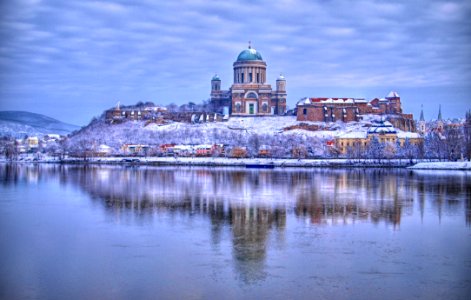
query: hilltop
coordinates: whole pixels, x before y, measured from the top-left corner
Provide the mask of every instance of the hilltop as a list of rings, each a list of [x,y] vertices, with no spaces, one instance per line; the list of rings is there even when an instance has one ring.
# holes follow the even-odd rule
[[[32,136],[41,136],[47,134],[53,134],[66,135],[76,130],[80,129],[80,127],[72,124],[65,123],[47,116],[40,114],[23,111],[0,111],[0,136],[11,136],[15,137]]]

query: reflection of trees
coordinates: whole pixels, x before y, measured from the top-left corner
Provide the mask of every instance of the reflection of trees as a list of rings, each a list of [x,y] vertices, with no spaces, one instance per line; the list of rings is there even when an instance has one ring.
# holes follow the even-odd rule
[[[335,224],[339,223],[344,224],[367,220],[374,223],[382,221],[396,225],[400,224],[403,207],[410,206],[411,192],[406,189],[399,189],[399,185],[405,182],[391,170],[368,170],[352,169],[339,172],[332,172],[327,176],[321,173],[315,175],[310,186],[297,194],[296,212],[297,216],[305,216],[310,218],[311,222],[316,224],[329,223]]]
[[[109,215],[118,219],[124,215],[136,215],[133,221],[151,219],[158,213],[186,215],[191,218],[195,215],[205,216],[211,221],[210,233],[213,247],[220,245],[225,230],[230,230],[235,268],[242,281],[249,283],[263,279],[268,246],[276,234],[282,235],[285,230],[288,207],[293,207],[297,218],[306,218],[315,224],[347,224],[357,222],[384,222],[398,227],[403,216],[413,214],[415,205],[422,219],[426,210],[431,208],[437,215],[465,213],[466,224],[471,224],[471,181],[465,172],[445,173],[382,169],[353,169],[251,170],[224,168],[127,167],[84,165],[65,165],[1,164],[0,169],[0,179],[3,185],[26,183],[57,179],[61,184],[77,186],[90,195],[92,200],[104,206]]]

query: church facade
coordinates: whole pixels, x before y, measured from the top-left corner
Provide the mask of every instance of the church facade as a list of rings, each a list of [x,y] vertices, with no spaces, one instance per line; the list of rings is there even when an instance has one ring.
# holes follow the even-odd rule
[[[237,116],[252,116],[275,115],[282,115],[286,113],[286,100],[287,96],[286,89],[286,79],[281,75],[276,79],[276,89],[273,91],[271,85],[266,83],[266,73],[267,65],[260,53],[249,45],[248,49],[243,50],[238,56],[236,61],[233,64],[233,83],[228,90],[221,90],[221,79],[216,74],[211,81],[211,104],[213,105],[215,112]]]

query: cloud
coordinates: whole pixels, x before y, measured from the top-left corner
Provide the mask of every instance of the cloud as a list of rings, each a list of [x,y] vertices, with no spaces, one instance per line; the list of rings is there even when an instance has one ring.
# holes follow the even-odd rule
[[[83,7],[89,10],[107,13],[116,14],[121,14],[127,12],[128,12],[128,8],[122,4],[110,2],[100,1],[81,1],[74,4],[78,6],[79,7]]]
[[[326,34],[330,36],[350,36],[354,35],[355,31],[355,29],[346,27],[327,27],[324,32]]]
[[[346,1],[335,0],[327,1],[216,1],[212,2],[188,0],[178,1],[91,1],[69,2],[53,1],[7,1],[1,5],[5,13],[0,19],[0,57],[2,86],[9,85],[9,97],[3,96],[0,108],[18,105],[18,99],[43,99],[45,105],[50,105],[47,99],[65,98],[72,105],[85,100],[91,111],[106,104],[109,98],[135,99],[156,98],[164,103],[188,100],[197,101],[208,97],[209,78],[217,72],[223,80],[223,86],[228,87],[232,80],[232,64],[240,51],[246,47],[249,39],[268,63],[268,77],[274,84],[274,79],[281,72],[287,76],[290,97],[295,101],[299,96],[314,92],[323,86],[376,88],[382,86],[414,87],[467,86],[471,80],[471,17],[471,5],[466,1],[402,1],[388,2],[376,0]],[[54,89],[53,85],[69,87]]]

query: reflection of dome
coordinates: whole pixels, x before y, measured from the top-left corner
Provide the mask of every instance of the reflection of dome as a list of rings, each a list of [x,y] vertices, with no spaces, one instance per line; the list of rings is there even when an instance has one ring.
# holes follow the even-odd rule
[[[244,50],[238,55],[237,60],[238,61],[249,61],[258,60],[262,61],[263,59],[261,55],[258,51],[254,49],[249,46],[249,48],[245,50]]]
[[[219,76],[216,74],[215,74],[212,79],[212,81],[221,81]]]

